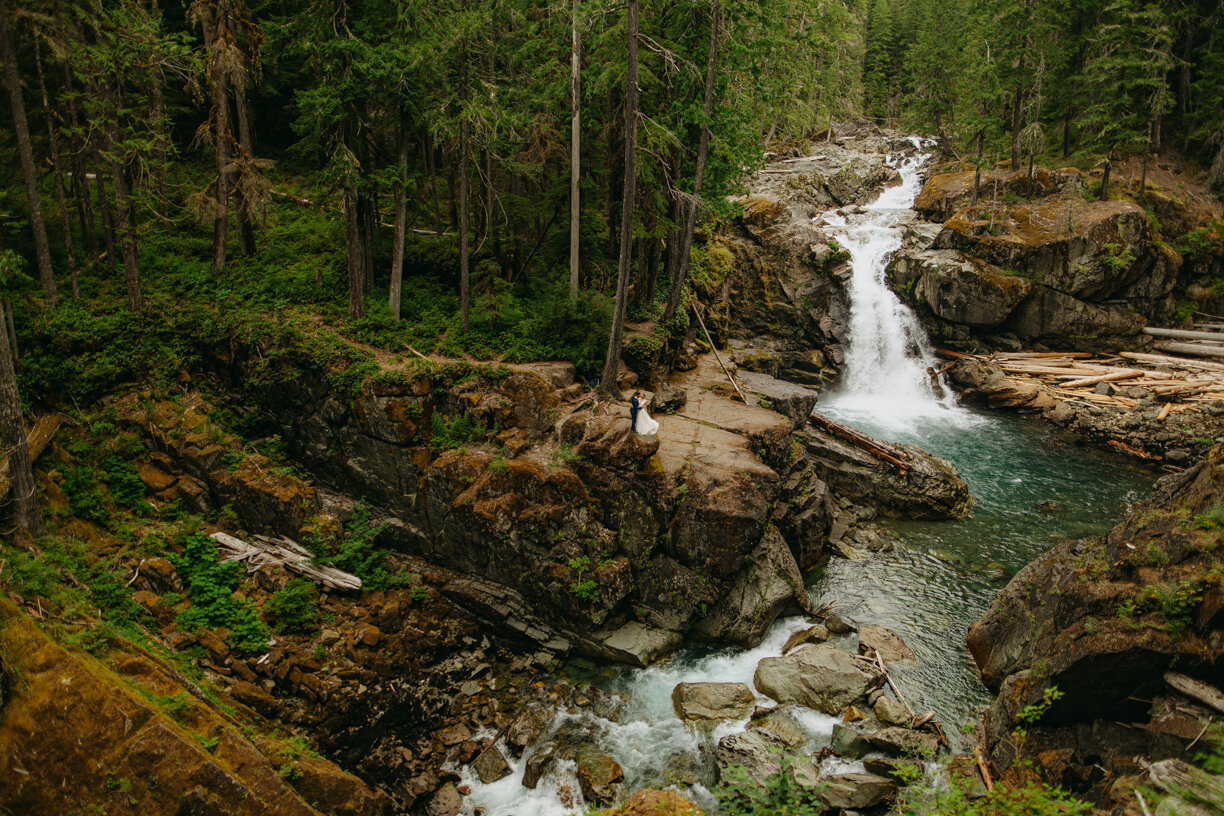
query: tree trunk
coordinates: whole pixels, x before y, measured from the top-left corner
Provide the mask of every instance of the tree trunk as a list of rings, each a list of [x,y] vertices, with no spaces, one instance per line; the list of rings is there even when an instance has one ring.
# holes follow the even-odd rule
[[[465,111],[461,118],[459,179],[460,278],[461,310],[461,322],[462,332],[466,333],[470,327],[470,241],[469,205],[470,123]],[[460,79],[460,88],[461,98],[465,104],[468,96],[467,56],[465,47],[461,56]]]
[[[570,191],[571,195],[570,210],[570,302],[576,301],[579,285],[579,262],[580,202],[579,196],[581,104],[580,93],[580,44],[578,24],[578,0],[571,0],[572,10],[571,89],[571,175]]]
[[[156,211],[164,217],[168,211],[168,204],[165,193],[168,164],[168,151],[166,146],[172,141],[166,129],[166,108],[163,88],[160,74],[154,72],[150,92],[152,103],[152,114],[154,130],[159,141],[153,151],[152,172],[156,194],[154,198]],[[166,226],[170,229],[170,222],[167,217]]]
[[[78,270],[76,263],[63,174],[59,159],[58,130],[54,122],[46,87],[40,51],[36,39],[35,44],[35,61],[44,119],[53,171],[67,262],[69,268],[72,294],[74,299],[78,299],[80,295],[79,289]]]
[[[638,0],[627,0],[627,72],[626,77],[624,178],[617,289],[608,349],[601,379],[602,389],[614,396],[618,396],[618,378],[623,328],[630,269],[636,190],[636,173],[638,78]]]
[[[252,171],[252,162],[254,158],[253,141],[250,128],[249,112],[243,84],[237,84],[234,89],[235,107],[238,127],[240,156],[238,183],[235,189],[237,220],[243,253],[247,257],[253,256],[257,250],[253,216],[251,212],[251,203],[248,198],[248,186],[247,182]]]
[[[118,238],[122,250],[129,309],[138,314],[144,311],[135,232],[130,206],[127,182],[124,168],[117,160],[109,160],[116,201],[115,210],[118,221]],[[117,134],[115,124],[112,120],[110,138],[112,146]]]
[[[5,328],[5,333],[11,348],[12,357],[15,364],[19,359],[19,352],[11,302],[9,298],[3,299],[3,317]]]
[[[229,198],[228,184],[229,142],[229,111],[228,74],[218,58],[212,53],[221,34],[219,27],[225,24],[223,20],[213,20],[211,10],[207,10],[200,16],[206,47],[210,57],[209,75],[212,84],[214,149],[216,158],[216,172],[212,266],[214,273],[221,273],[225,268]]]
[[[1108,191],[1112,165],[1110,158],[1107,156],[1104,163],[1104,170],[1101,184],[1099,200],[1106,201],[1109,199],[1109,191]]]
[[[72,163],[72,191],[81,225],[87,255],[96,263],[99,251],[87,176],[81,154],[84,148],[83,144],[76,149],[70,148]],[[69,123],[73,133],[80,132],[71,78],[68,68],[64,66],[64,87],[68,101]]]
[[[361,245],[356,191],[353,182],[348,182],[344,189],[344,205],[346,218],[347,263],[349,288],[349,316],[352,321],[365,317],[364,296],[364,272],[362,268],[363,255]]]
[[[358,206],[359,222],[362,234],[362,263],[364,287],[366,292],[372,292],[374,284],[373,252],[374,236],[375,200],[368,193],[358,196]]]
[[[41,519],[35,487],[26,431],[15,377],[14,364],[8,342],[0,343],[0,434],[7,453],[9,472],[12,482],[11,502],[13,509],[13,519],[16,526],[31,536],[38,536],[41,531]],[[0,14],[8,14],[1,7]]]
[[[99,170],[95,175],[96,189],[103,228],[104,242],[106,247],[108,267],[115,268],[117,254],[115,248],[116,234],[114,214],[107,198],[103,171]],[[102,159],[103,164],[109,167],[109,163]]]
[[[682,235],[678,261],[671,284],[672,288],[665,309],[663,319],[666,323],[673,318],[679,305],[685,279],[688,271],[697,215],[697,202],[702,190],[710,140],[710,124],[713,114],[715,82],[720,21],[720,0],[712,0],[711,32],[706,76],[702,126],[695,171],[693,200],[689,205]]]
[[[1145,199],[1146,193],[1146,180],[1148,168],[1149,156],[1149,152],[1145,150],[1142,161],[1141,186],[1140,184],[1139,198],[1142,203]]]
[[[3,62],[3,83],[9,97],[13,130],[16,139],[22,175],[24,179],[40,279],[46,298],[53,304],[56,300],[56,290],[45,223],[37,185],[37,177],[12,38],[11,25],[11,15],[6,0],[0,0],[0,58]],[[21,445],[25,444],[23,435]]]
[[[396,214],[392,261],[389,290],[389,304],[395,323],[400,321],[402,279],[405,237],[408,213],[406,190],[408,175],[408,155],[409,145],[406,121],[401,121],[399,144],[399,171],[394,188]]]
[[[1020,136],[1022,128],[1023,89],[1018,86],[1015,90],[1013,99],[1011,145],[1011,171],[1017,169],[1019,163],[1020,147]]]
[[[440,214],[440,201],[437,180],[435,150],[428,129],[425,129],[422,136],[426,160],[426,165],[430,183],[433,209],[434,229],[436,234],[441,234],[442,230]]]
[[[1064,120],[1062,152],[1064,159],[1069,157],[1071,152],[1071,140],[1073,113],[1073,107],[1071,103],[1068,103],[1065,114]]]
[[[980,190],[981,170],[984,146],[984,129],[979,129],[977,136],[977,149],[975,163],[975,176],[970,205],[971,208],[976,206],[979,196]]]

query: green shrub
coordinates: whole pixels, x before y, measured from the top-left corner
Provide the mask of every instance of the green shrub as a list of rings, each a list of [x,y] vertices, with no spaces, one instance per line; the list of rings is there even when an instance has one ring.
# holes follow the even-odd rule
[[[716,792],[723,812],[729,816],[817,816],[824,811],[824,806],[817,794],[828,785],[824,784],[813,786],[803,784],[796,778],[794,770],[795,761],[789,757],[779,754],[780,770],[761,784],[750,778],[743,768],[733,766],[727,770],[722,787]]]
[[[224,627],[229,630],[228,644],[240,652],[251,653],[265,649],[269,632],[251,605],[234,597],[242,571],[237,564],[222,564],[214,542],[199,532],[186,537],[182,554],[170,556],[170,560],[184,580],[192,605],[178,616],[179,625],[189,630],[195,631],[206,628]]]
[[[306,578],[294,578],[288,582],[285,588],[273,594],[264,608],[272,617],[275,631],[284,633],[309,634],[317,630],[319,622],[318,590],[312,581]]]

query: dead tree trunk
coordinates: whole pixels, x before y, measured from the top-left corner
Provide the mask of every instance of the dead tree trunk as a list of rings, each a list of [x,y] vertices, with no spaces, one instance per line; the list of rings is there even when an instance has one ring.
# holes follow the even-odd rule
[[[47,92],[40,51],[36,40],[35,45],[35,62],[45,125],[53,171],[67,262],[70,274],[71,289],[74,300],[80,297],[78,274],[64,184],[64,179],[59,157],[58,130],[55,124]]]
[[[621,345],[630,269],[636,192],[636,173],[638,81],[638,0],[627,0],[627,67],[626,80],[624,178],[617,290],[608,349],[601,379],[602,388],[610,394],[617,395]]]
[[[702,126],[695,171],[693,198],[688,207],[675,274],[671,282],[672,287],[664,313],[663,321],[670,321],[678,307],[686,275],[688,271],[697,215],[698,201],[702,188],[709,149],[710,133],[709,123],[713,115],[714,96],[720,21],[720,0],[712,0],[711,32],[706,76]]]
[[[17,527],[33,537],[41,533],[41,521],[32,469],[32,464],[15,376],[14,365],[8,343],[0,343],[0,435],[7,453],[8,467],[13,486],[12,493],[13,518]],[[0,9],[0,14],[7,14],[6,10]]]
[[[580,94],[580,44],[578,24],[578,0],[571,0],[572,8],[571,91],[571,169],[570,192],[571,196],[570,209],[570,296],[571,302],[576,300],[579,286],[579,259],[580,201],[579,196],[581,103]]]
[[[12,39],[11,22],[12,17],[7,3],[0,0],[0,58],[3,62],[3,83],[9,97],[12,122],[29,209],[40,281],[47,299],[53,304],[56,300],[56,290],[43,212],[37,186],[37,176],[17,65]]]
[[[404,250],[408,213],[406,190],[408,171],[408,152],[409,146],[406,122],[401,122],[399,145],[399,170],[394,188],[396,216],[389,290],[389,304],[394,320],[398,323],[400,319]]]

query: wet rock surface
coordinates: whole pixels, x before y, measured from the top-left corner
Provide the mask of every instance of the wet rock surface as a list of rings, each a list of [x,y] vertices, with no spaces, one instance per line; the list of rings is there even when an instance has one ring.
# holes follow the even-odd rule
[[[1013,768],[1020,758],[1033,760],[1040,775],[1108,805],[1114,791],[1134,782],[1141,769],[1135,758],[1180,756],[1206,723],[1196,701],[1183,698],[1167,684],[1166,673],[1173,654],[1181,671],[1208,683],[1220,683],[1219,596],[1213,573],[1215,543],[1205,547],[1203,537],[1217,535],[1191,521],[1224,501],[1224,450],[1217,447],[1197,466],[1159,481],[1152,496],[1105,537],[1061,544],[1019,572],[970,630],[968,644],[984,682],[999,691],[984,720],[991,759],[997,769]],[[1022,744],[1009,737],[1025,706],[1036,705],[1045,712]],[[1184,603],[1162,603],[1158,598],[1184,597]]]
[[[759,663],[754,676],[754,683],[760,692],[782,703],[795,703],[833,714],[841,714],[844,710],[883,682],[883,676],[868,664],[857,661],[848,653],[826,644],[805,646],[783,657],[765,658]]]
[[[751,713],[755,704],[755,698],[747,685],[740,683],[681,683],[674,688],[671,696],[673,707],[678,717],[687,721],[712,721],[732,719],[742,719]]]

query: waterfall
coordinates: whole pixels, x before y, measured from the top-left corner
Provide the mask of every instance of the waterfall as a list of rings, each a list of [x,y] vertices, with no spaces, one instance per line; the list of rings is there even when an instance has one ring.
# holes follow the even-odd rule
[[[898,170],[903,183],[885,191],[877,201],[848,216],[834,211],[823,216],[827,230],[851,256],[852,275],[848,287],[851,303],[850,330],[841,386],[821,404],[819,411],[885,431],[913,431],[920,420],[955,421],[962,416],[950,390],[931,376],[938,365],[925,331],[912,311],[894,294],[885,281],[888,261],[900,246],[905,224],[913,218],[911,207],[921,187],[920,169],[931,155],[921,152],[922,143],[915,138],[913,142],[920,152],[903,159],[891,155],[887,162]]]

